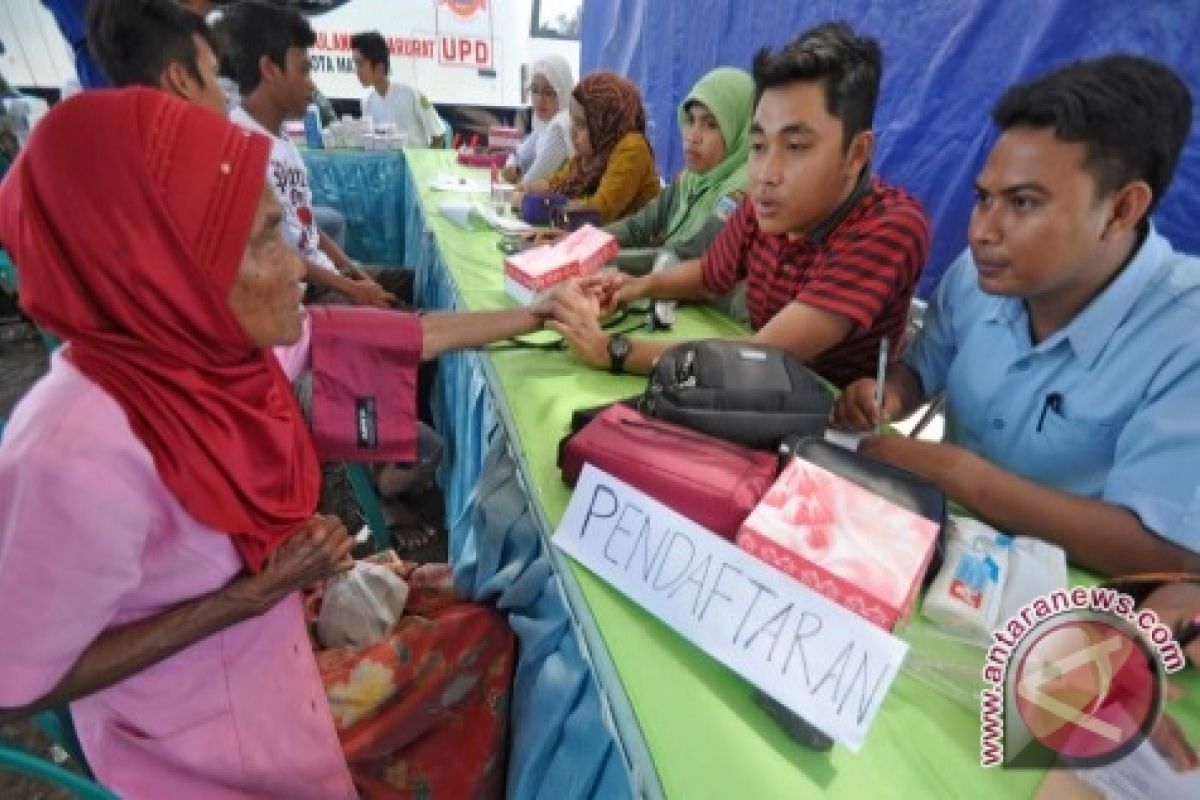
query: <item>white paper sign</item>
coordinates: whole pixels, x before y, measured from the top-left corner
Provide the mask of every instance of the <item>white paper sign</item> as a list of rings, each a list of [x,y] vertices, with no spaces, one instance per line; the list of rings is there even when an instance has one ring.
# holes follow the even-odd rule
[[[852,751],[857,753],[907,652],[907,644],[764,563],[623,482],[587,464],[553,540],[555,545],[713,657]]]

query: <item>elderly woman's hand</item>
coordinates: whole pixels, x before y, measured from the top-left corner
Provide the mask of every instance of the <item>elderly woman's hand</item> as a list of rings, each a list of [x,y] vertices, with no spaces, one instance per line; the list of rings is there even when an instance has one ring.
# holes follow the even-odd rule
[[[350,553],[353,543],[343,523],[335,516],[316,515],[280,547],[256,581],[262,592],[261,597],[266,610],[294,591],[306,588],[352,568],[353,559]]]

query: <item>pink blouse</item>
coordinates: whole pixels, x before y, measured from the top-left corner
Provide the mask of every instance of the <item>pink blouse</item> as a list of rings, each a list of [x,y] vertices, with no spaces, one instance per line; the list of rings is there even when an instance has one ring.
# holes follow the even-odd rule
[[[0,449],[0,707],[19,707],[42,697],[58,683],[88,644],[106,629],[141,619],[225,585],[243,568],[229,538],[200,524],[186,513],[158,477],[149,453],[133,434],[118,403],[59,354],[53,357],[50,371],[17,406]],[[306,631],[298,592],[261,616],[230,627],[105,690],[70,704],[88,762],[101,782],[125,798],[221,800],[251,798],[351,798],[356,796],[341,750]],[[277,351],[285,370],[294,377],[306,363],[308,332],[296,347]]]

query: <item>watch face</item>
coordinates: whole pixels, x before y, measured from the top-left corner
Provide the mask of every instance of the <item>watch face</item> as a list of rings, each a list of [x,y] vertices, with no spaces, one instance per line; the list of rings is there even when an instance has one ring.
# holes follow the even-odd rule
[[[615,335],[610,339],[609,346],[609,352],[612,357],[621,359],[626,357],[629,353],[631,348],[631,342],[625,335]]]

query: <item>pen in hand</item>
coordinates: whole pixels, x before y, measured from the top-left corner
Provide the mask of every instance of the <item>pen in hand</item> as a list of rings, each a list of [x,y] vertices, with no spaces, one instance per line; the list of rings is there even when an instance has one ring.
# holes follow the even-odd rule
[[[885,335],[880,341],[874,401],[877,421],[876,433],[881,433],[884,425],[883,411],[884,391],[888,362],[889,340]]]

